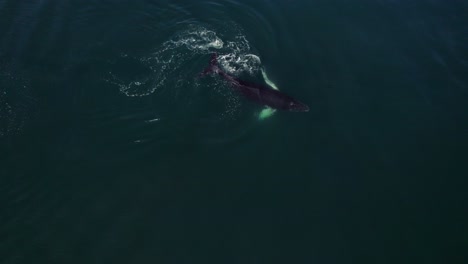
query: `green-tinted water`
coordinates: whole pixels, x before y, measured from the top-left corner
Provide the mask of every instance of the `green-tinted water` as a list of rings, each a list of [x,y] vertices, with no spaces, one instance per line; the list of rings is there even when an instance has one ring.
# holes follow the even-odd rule
[[[466,205],[466,153],[468,133],[468,5],[462,1],[319,1],[103,1],[44,0],[40,1],[0,0],[0,263],[455,263],[462,261],[468,235]],[[259,115],[264,108],[238,97],[220,77],[196,78],[216,50],[225,71],[253,82],[263,82],[262,69],[279,89],[310,105],[309,113],[276,112],[260,122]]]

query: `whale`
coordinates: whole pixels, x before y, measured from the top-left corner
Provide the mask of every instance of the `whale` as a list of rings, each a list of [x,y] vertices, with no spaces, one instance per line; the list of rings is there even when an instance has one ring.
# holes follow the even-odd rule
[[[306,104],[278,90],[273,89],[266,85],[258,83],[254,83],[242,80],[227,73],[219,66],[217,53],[212,53],[210,58],[209,65],[200,75],[201,76],[216,74],[224,78],[237,93],[249,100],[260,105],[273,109],[295,112],[308,112],[309,108]]]

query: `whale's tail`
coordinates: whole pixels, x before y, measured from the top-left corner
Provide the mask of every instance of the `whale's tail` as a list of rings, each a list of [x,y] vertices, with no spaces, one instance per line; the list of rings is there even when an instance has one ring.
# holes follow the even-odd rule
[[[203,72],[201,73],[200,74],[201,77],[206,76],[204,75],[210,74],[214,72],[217,73],[219,70],[218,63],[218,59],[217,53],[212,53],[211,55],[210,62],[209,66],[205,68]]]

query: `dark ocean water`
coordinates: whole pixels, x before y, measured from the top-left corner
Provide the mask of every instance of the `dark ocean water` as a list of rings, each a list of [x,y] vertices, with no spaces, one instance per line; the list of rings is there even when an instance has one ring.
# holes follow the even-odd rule
[[[0,263],[465,263],[468,243],[467,169],[468,123],[468,3],[460,0],[298,1],[260,0],[256,1],[46,0],[0,0]],[[261,121],[258,114],[264,109],[237,96],[219,77],[196,78],[207,65],[211,53],[216,51],[225,70],[231,74],[258,82],[272,81],[279,89],[310,105],[309,113],[277,112]]]

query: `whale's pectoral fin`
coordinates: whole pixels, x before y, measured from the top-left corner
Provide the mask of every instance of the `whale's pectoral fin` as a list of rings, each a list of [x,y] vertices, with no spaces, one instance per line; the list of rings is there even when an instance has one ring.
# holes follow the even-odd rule
[[[260,112],[258,118],[260,119],[258,120],[263,120],[272,116],[276,111],[276,110],[269,107],[266,107]],[[277,86],[269,79],[264,68],[261,69],[261,70],[263,78],[268,85],[275,90],[279,90]]]
[[[267,107],[265,108],[260,112],[258,117],[259,117],[260,120],[263,120],[273,115],[276,111],[277,110]]]

